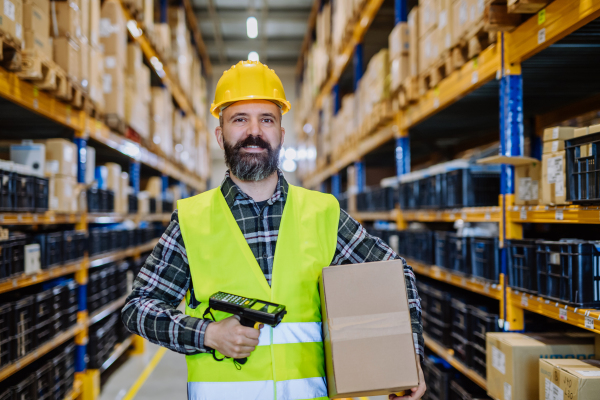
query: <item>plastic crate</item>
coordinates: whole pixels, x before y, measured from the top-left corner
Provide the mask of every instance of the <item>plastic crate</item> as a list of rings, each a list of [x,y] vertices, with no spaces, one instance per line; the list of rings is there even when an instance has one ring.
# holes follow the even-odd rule
[[[446,188],[446,179],[445,174],[437,174],[435,175],[423,178],[418,181],[418,195],[417,206],[418,208],[431,209],[431,208],[438,209],[445,206]]]
[[[35,211],[36,197],[35,192],[34,177],[32,176],[17,174],[16,177],[16,184],[15,188],[16,192],[16,205],[15,210],[21,212],[31,212]]]
[[[555,242],[539,241],[537,253],[538,294],[549,299],[563,302],[576,307],[584,307],[595,308],[600,306],[600,271],[598,267],[600,263],[600,242],[591,242],[576,240]]]
[[[452,344],[451,333],[451,323],[448,322],[446,323],[436,317],[432,316],[428,313],[424,312],[422,316],[423,330],[435,341],[445,346],[446,347],[450,347]]]
[[[423,370],[425,381],[427,386],[426,399],[447,400],[449,399],[449,388],[450,380],[455,372],[450,366],[440,362],[435,362],[431,357],[425,357],[423,361]]]
[[[91,187],[87,189],[86,198],[87,196],[87,204],[88,212],[93,213],[101,212],[100,211],[100,201],[98,189],[93,187]]]
[[[455,379],[450,382],[450,387],[449,400],[484,400],[491,399],[487,396],[485,388],[483,389],[469,380],[463,379],[457,380]]]
[[[507,251],[507,258],[508,286],[528,293],[537,294],[537,276],[536,255],[537,247],[536,240],[508,240],[506,245]]]
[[[436,288],[430,286],[426,288],[429,299],[427,306],[426,312],[430,315],[438,319],[442,322],[448,324],[452,322],[452,306],[451,308],[452,297],[450,293],[436,289]]]
[[[54,337],[55,333],[55,325],[54,321],[56,314],[55,314],[52,319],[42,322],[36,325],[35,331],[35,335],[33,335],[33,348],[37,348],[47,342]]]
[[[453,271],[467,275],[471,275],[472,273],[471,255],[470,244],[470,238],[459,236],[453,233],[449,233],[446,235],[447,247],[447,263],[446,268]]]
[[[454,298],[451,300],[452,316],[452,332],[457,334],[461,337],[466,339],[470,338],[470,328],[469,309],[467,304],[461,300]]]
[[[399,183],[398,192],[398,199],[401,209],[415,209],[419,208],[419,180],[414,180],[416,181],[402,182]]]
[[[54,312],[54,303],[53,290],[49,289],[36,294],[35,295],[35,325],[39,324],[49,320],[52,316]]]
[[[406,245],[404,255],[412,259],[431,265],[434,261],[434,235],[432,231],[406,231],[403,237],[403,241]]]
[[[65,330],[66,330],[76,325],[77,322],[78,306],[76,305],[67,309],[62,312],[63,326]]]
[[[13,399],[18,400],[37,400],[37,387],[36,378],[34,375],[30,375],[19,382],[12,387],[13,395]]]
[[[87,244],[86,231],[62,231],[63,237],[63,262],[66,263],[71,261],[80,259],[84,257]]]
[[[174,203],[171,201],[162,200],[162,212],[165,213],[172,213],[174,210]],[[347,210],[347,202],[346,204],[346,208],[342,207],[343,209]],[[340,200],[340,205],[341,207],[342,203]]]
[[[13,242],[9,238],[4,240],[0,240],[0,280],[8,278],[12,275],[12,250]]]
[[[78,306],[78,301],[77,292],[79,287],[78,283],[73,280],[71,280],[64,284],[64,288],[62,300],[62,309],[68,309],[73,306]]]
[[[600,202],[600,175],[598,153],[597,147],[600,140],[600,134],[597,133],[569,140],[565,142],[566,170],[567,200],[577,204],[596,204]],[[591,144],[591,150],[586,157],[582,157],[579,146]]]
[[[53,376],[52,372],[53,367],[50,362],[46,362],[40,367],[35,371],[36,383],[37,400],[54,400],[53,385]]]
[[[452,170],[446,173],[446,207],[451,208],[498,206],[500,191],[500,167],[482,166],[470,166],[469,168]]]
[[[471,260],[471,272],[472,276],[486,280],[495,283],[499,282],[500,267],[499,256],[499,242],[498,238],[472,237],[470,238]]]
[[[8,239],[12,241],[12,245],[11,276],[25,274],[25,250],[24,248],[27,242],[26,235],[13,235]]]
[[[11,356],[13,360],[26,356],[34,350],[35,339],[34,337],[36,334],[36,329],[37,328],[33,327],[29,329],[20,333],[20,334],[13,336],[11,346]]]
[[[14,211],[16,206],[16,176],[13,172],[0,169],[0,211]]]
[[[133,194],[128,194],[128,210],[129,214],[137,214],[138,210],[138,202],[137,195]]]
[[[43,212],[48,210],[49,206],[49,183],[48,179],[38,177],[34,177],[34,189],[35,199],[34,204],[36,212]]]
[[[485,353],[486,345],[486,334],[489,332],[498,332],[499,330],[498,322],[499,316],[496,314],[487,312],[486,310],[473,306],[469,306],[469,323],[471,336],[470,337],[471,343],[482,352]]]
[[[436,265],[442,268],[448,268],[448,244],[447,240],[448,232],[436,231],[434,234],[434,259]]]
[[[11,332],[12,337],[26,333],[35,326],[35,296],[27,296],[12,303]]]
[[[66,331],[65,322],[64,320],[62,311],[60,312],[55,313],[54,317],[52,320],[53,328],[55,333],[58,334],[62,333],[62,332]]]
[[[1,390],[0,393],[0,400],[13,400],[13,394],[12,387],[5,390]]]
[[[62,232],[52,232],[50,233],[46,233],[35,235],[33,239],[34,242],[40,244],[40,259],[42,270],[63,263],[63,258],[62,254],[63,250],[63,237]]]
[[[149,198],[149,213],[152,214],[156,214],[157,210],[157,202],[156,198]]]
[[[0,368],[6,365],[12,361],[11,350],[12,339],[11,336],[11,327],[12,303],[0,305]]]

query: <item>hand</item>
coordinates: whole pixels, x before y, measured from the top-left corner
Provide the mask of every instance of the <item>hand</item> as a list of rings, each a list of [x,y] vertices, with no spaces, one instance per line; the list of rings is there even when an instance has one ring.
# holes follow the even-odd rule
[[[412,393],[411,395],[398,397],[393,394],[389,395],[389,400],[416,400],[420,399],[425,393],[426,389],[426,385],[423,372],[419,361],[418,366],[418,371],[419,379],[420,383],[418,387],[410,389]]]
[[[248,357],[258,344],[259,339],[260,330],[249,327],[242,326],[236,317],[233,316],[217,322],[210,323],[206,329],[204,340],[204,345],[216,350],[224,356],[238,359]],[[261,323],[260,328],[264,327]]]

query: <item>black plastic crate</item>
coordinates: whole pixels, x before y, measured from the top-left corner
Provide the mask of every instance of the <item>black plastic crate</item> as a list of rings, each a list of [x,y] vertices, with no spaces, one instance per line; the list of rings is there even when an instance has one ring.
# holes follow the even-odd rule
[[[435,208],[436,209],[441,208],[445,206],[446,188],[446,179],[445,174],[437,174],[423,178],[418,181],[418,194],[417,207],[427,209]]]
[[[33,348],[37,348],[47,342],[54,337],[55,333],[55,326],[54,321],[55,315],[53,318],[37,324],[35,330],[35,334],[33,337],[34,341],[33,342]]]
[[[420,262],[431,265],[434,261],[434,240],[432,231],[406,231],[402,237],[402,241],[406,244],[403,255]]]
[[[63,250],[63,237],[62,232],[50,232],[39,234],[34,236],[33,241],[40,245],[40,259],[42,270],[63,263],[63,258],[62,254]]]
[[[434,234],[434,255],[435,265],[436,265],[442,268],[447,268],[449,264],[448,263],[448,243],[447,239],[448,235],[448,232],[440,231],[435,231]]]
[[[16,336],[27,332],[35,326],[35,296],[27,296],[12,303],[11,330],[11,335]]]
[[[450,382],[450,391],[449,400],[484,400],[491,399],[487,396],[485,388],[483,389],[469,380],[465,379],[455,379]]]
[[[137,195],[133,194],[128,194],[128,210],[129,214],[137,214],[138,210],[138,200]]]
[[[600,161],[597,147],[600,140],[600,134],[597,133],[565,141],[566,161],[566,172],[567,200],[577,204],[596,204],[600,202],[600,172],[598,164]],[[591,151],[583,158],[580,149],[581,145],[586,146],[591,146]]]
[[[433,316],[424,311],[422,317],[423,330],[428,334],[430,338],[446,347],[451,347],[452,343],[451,334],[451,327],[452,327],[450,322],[445,322]]]
[[[34,177],[34,187],[35,199],[34,204],[36,212],[43,212],[49,209],[49,183],[48,179],[43,178],[39,177]]]
[[[451,306],[452,298],[451,294],[447,292],[439,290],[431,286],[427,287],[428,302],[426,310],[427,313],[432,316],[439,319],[442,323],[451,323],[452,319],[452,310]]]
[[[37,385],[36,380],[34,375],[31,375],[18,383],[12,387],[13,395],[13,399],[18,400],[37,400]]]
[[[600,242],[591,242],[576,240],[553,242],[542,241],[538,242],[537,260],[538,286],[538,295],[578,307],[587,307],[594,308],[600,306],[600,246]]]
[[[406,210],[411,209],[415,209],[419,208],[419,180],[414,180],[416,181],[402,182],[399,183],[398,192],[398,199],[400,206],[400,208]]]
[[[5,390],[0,391],[0,400],[13,400],[13,394],[12,387]]]
[[[442,362],[436,362],[434,358],[429,357],[425,357],[423,361],[423,371],[425,380],[427,387],[426,398],[432,400],[448,400],[450,380],[456,372],[448,365],[446,365]]]
[[[78,305],[77,291],[79,287],[78,283],[73,280],[71,280],[64,284],[65,288],[63,292],[62,303],[62,309],[69,309],[70,307]]]
[[[525,240],[508,240],[506,246],[507,250],[508,280],[508,286],[528,293],[537,294],[537,265],[536,267],[537,258],[536,254],[537,248],[536,240],[527,239]]]
[[[485,379],[487,374],[486,371],[486,350],[474,345],[469,345],[469,355],[468,366],[481,376]]]
[[[174,210],[174,203],[171,201],[162,200],[162,212],[165,213],[172,213]],[[347,210],[347,198],[346,200],[346,207],[341,207],[342,209]],[[342,200],[340,200],[340,206],[342,206]]]
[[[16,206],[16,174],[10,171],[0,169],[0,211],[14,211]]]
[[[499,254],[499,242],[498,238],[472,237],[470,238],[471,260],[472,264],[471,269],[472,276],[486,280],[495,283],[499,282],[500,267]]]
[[[16,335],[12,337],[11,350],[11,356],[13,360],[23,357],[30,353],[34,350],[35,340],[34,336],[36,335],[36,329],[37,328],[33,327]]]
[[[487,312],[487,311],[481,308],[473,306],[469,306],[469,323],[471,336],[470,337],[471,343],[481,352],[485,353],[486,345],[486,334],[489,332],[498,332],[499,330],[498,322],[499,316],[496,314]]]
[[[47,362],[37,369],[35,373],[36,381],[37,400],[54,400],[53,385],[53,376],[52,372],[53,365],[49,362]]]
[[[55,333],[58,334],[62,333],[62,332],[66,331],[67,327],[66,329],[65,323],[62,312],[63,311],[55,313],[54,317],[52,320],[53,328]]]
[[[467,275],[471,275],[472,271],[470,243],[470,238],[459,236],[453,233],[448,233],[446,236],[447,262],[446,268],[459,273]]]
[[[452,317],[452,330],[453,334],[455,333],[466,340],[470,338],[470,333],[471,329],[470,324],[469,309],[467,304],[461,300],[456,298],[451,299]]]
[[[15,210],[22,212],[31,212],[35,211],[36,197],[35,192],[34,177],[28,175],[16,174],[16,205]]]
[[[454,351],[454,357],[465,364],[465,365],[469,365],[472,357],[471,354],[472,353],[470,344],[468,339],[462,336],[458,333],[453,331],[451,334],[451,340],[452,344],[451,347]]]
[[[25,235],[13,235],[8,239],[12,241],[12,245],[11,276],[25,274],[25,247],[27,240]]]
[[[157,202],[156,198],[149,198],[149,213],[152,214],[156,214],[157,210]]]
[[[54,298],[52,289],[49,289],[35,294],[35,324],[39,324],[48,321],[52,316],[54,312]]]
[[[63,310],[62,315],[64,329],[66,330],[76,325],[77,322],[78,306],[76,305],[69,308],[70,309]]]
[[[6,365],[12,361],[11,350],[12,339],[11,336],[11,327],[12,303],[0,305],[0,368]]]
[[[9,239],[0,240],[0,280],[2,279],[9,278],[12,274],[12,253],[13,241]]]
[[[93,213],[101,212],[100,207],[100,198],[98,189],[93,187],[91,187],[87,189],[87,204],[88,212]]]
[[[500,189],[500,167],[490,167],[470,166],[469,168],[452,170],[446,173],[446,202],[445,206],[451,208],[497,206],[499,201]]]
[[[63,231],[63,262],[66,263],[71,261],[80,259],[84,257],[87,243],[86,232],[84,231]]]

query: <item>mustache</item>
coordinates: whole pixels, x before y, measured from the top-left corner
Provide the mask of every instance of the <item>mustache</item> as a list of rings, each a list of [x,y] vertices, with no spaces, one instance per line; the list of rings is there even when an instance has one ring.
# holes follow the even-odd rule
[[[234,150],[239,150],[244,147],[249,146],[257,146],[264,149],[271,150],[271,145],[266,141],[260,137],[258,136],[248,136],[247,138],[243,140],[238,142],[234,147]]]

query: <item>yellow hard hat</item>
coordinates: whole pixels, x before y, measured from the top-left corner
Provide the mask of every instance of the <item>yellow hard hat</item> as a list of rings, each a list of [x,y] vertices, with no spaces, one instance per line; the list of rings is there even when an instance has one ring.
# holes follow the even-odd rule
[[[274,71],[258,61],[241,61],[224,72],[222,76],[217,83],[214,102],[211,105],[210,112],[214,117],[219,118],[219,113],[223,107],[238,101],[249,100],[266,100],[274,102],[280,106],[283,114],[287,113],[291,108],[291,104],[286,100],[284,89],[281,81]]]

